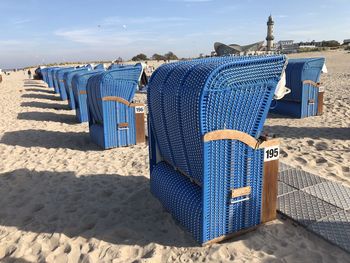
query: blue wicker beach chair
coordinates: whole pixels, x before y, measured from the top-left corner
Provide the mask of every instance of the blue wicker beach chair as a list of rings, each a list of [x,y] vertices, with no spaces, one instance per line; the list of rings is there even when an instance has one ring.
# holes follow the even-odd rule
[[[73,92],[72,84],[72,80],[75,75],[83,73],[87,73],[89,70],[89,68],[87,67],[82,67],[74,70],[65,72],[64,75],[64,81],[66,93],[67,94],[68,104],[71,110],[75,109],[75,102]]]
[[[50,68],[40,68],[40,72],[42,76],[43,81],[48,84],[48,69]]]
[[[88,117],[87,98],[87,94],[86,90],[88,81],[91,76],[98,74],[103,72],[105,70],[99,69],[101,70],[93,70],[86,72],[80,72],[73,77],[72,80],[72,87],[76,112],[76,117],[78,122],[82,123],[83,122],[88,122],[89,118]]]
[[[322,113],[323,103],[323,92],[320,88],[320,77],[322,68],[325,62],[325,58],[304,58],[300,59],[289,59],[286,71],[286,86],[292,91],[282,99],[277,101],[271,112],[274,113],[300,118],[319,115]]]
[[[262,57],[227,57],[203,59],[166,64],[160,67],[153,73],[148,86],[150,165],[151,174],[150,179],[151,191],[159,200],[167,211],[171,213],[175,219],[189,231],[198,242],[202,244],[225,238],[231,234],[253,228],[262,222],[262,203],[264,147],[268,144],[259,142],[259,138],[277,85],[285,65],[286,60],[284,56],[264,56]]]
[[[51,88],[55,89],[56,90],[54,87],[54,70],[58,68],[56,67],[52,67],[48,68],[48,87]]]
[[[52,71],[53,83],[54,90],[56,94],[60,94],[60,90],[58,76],[58,72],[64,69],[65,68],[59,67],[57,68],[56,68]]]
[[[132,100],[137,89],[139,76],[142,71],[142,67],[138,66],[126,66],[124,67],[107,71],[89,78],[87,88],[87,96],[89,119],[90,136],[93,142],[105,149],[115,147],[133,145],[139,142],[136,132],[137,127],[135,123],[136,117],[136,111],[140,111],[143,117],[143,105],[132,103]]]
[[[95,66],[94,69],[95,70],[105,70],[105,69],[103,64],[99,64]]]
[[[57,71],[57,73],[56,73],[59,90],[59,92],[61,100],[67,100],[67,94],[65,86],[65,83],[64,74],[68,72],[73,72],[71,71],[77,70],[73,67],[66,67],[68,68],[63,68]]]

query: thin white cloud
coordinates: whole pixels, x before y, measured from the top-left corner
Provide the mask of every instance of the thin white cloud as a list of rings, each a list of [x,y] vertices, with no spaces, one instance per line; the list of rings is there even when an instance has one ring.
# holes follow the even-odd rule
[[[183,2],[192,3],[196,3],[207,2],[211,2],[214,0],[182,0]]]
[[[34,21],[31,19],[16,19],[12,21],[12,24],[15,25],[20,25],[28,23]]]
[[[166,23],[183,22],[190,21],[191,19],[183,17],[152,17],[148,16],[144,17],[124,17],[117,16],[113,17],[108,17],[103,20],[101,24],[103,26],[123,25],[134,24],[143,25],[161,23]]]
[[[288,15],[282,14],[280,14],[273,17],[278,18],[284,19],[282,18],[288,18]]]
[[[78,43],[93,46],[99,46],[97,45],[106,46],[123,46],[128,45],[135,42],[147,41],[151,41],[154,39],[150,33],[150,32],[141,31],[137,31],[129,32],[124,29],[120,31],[108,29],[104,30],[97,28],[84,28],[86,29],[68,30],[58,30],[53,33],[56,35],[62,37],[67,40]]]

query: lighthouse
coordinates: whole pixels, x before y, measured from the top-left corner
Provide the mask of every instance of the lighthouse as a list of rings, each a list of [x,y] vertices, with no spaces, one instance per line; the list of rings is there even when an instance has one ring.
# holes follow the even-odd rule
[[[267,35],[266,39],[267,43],[267,51],[271,51],[273,47],[273,39],[274,41],[273,30],[274,22],[271,15],[270,15],[267,22]]]

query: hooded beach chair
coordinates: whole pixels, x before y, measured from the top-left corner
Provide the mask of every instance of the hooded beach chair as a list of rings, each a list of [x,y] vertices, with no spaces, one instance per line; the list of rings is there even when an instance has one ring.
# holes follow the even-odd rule
[[[59,67],[52,67],[48,68],[48,73],[47,71],[48,79],[48,87],[51,88],[55,89],[54,86],[54,70],[58,68]]]
[[[286,86],[292,91],[282,99],[277,101],[275,106],[271,110],[270,112],[298,118],[303,118],[312,116],[321,115],[323,110],[323,91],[319,83],[322,69],[325,62],[325,58],[303,58],[299,59],[289,59],[286,71]]]
[[[277,170],[274,176],[274,190],[268,189],[267,181],[273,179],[264,175],[268,171],[264,167],[264,153],[267,146],[277,148],[278,142],[274,140],[263,142],[259,139],[276,87],[285,65],[286,60],[285,56],[244,57],[225,57],[193,60],[162,65],[152,74],[148,87],[150,174],[150,187],[153,194],[181,225],[191,233],[195,240],[202,244],[219,241],[232,235],[253,229],[261,223],[273,219],[276,212],[277,188]],[[270,196],[264,199],[263,192],[269,192]]]
[[[109,148],[133,145],[140,142],[144,142],[145,137],[144,132],[144,125],[139,122],[144,123],[144,105],[131,102],[138,87],[138,80],[143,68],[135,64],[135,66],[127,66],[120,68],[106,71],[100,74],[95,75],[89,78],[87,88],[87,96],[89,119],[89,124],[90,136],[93,142],[105,149]]]
[[[53,69],[52,73],[53,83],[54,90],[56,94],[60,94],[60,91],[58,77],[58,72],[63,69],[65,68],[61,67],[58,67],[54,69]]]
[[[67,100],[67,94],[65,86],[65,79],[64,77],[65,73],[74,71],[77,68],[73,67],[69,67],[65,68],[58,70],[56,74],[59,88],[59,92],[61,100]]]
[[[42,78],[43,81],[48,84],[48,69],[50,68],[40,68],[36,70],[36,74],[41,74]]]
[[[88,67],[81,67],[74,70],[65,72],[64,75],[64,80],[65,88],[67,96],[68,104],[70,109],[72,110],[76,108],[75,102],[72,85],[72,80],[75,75],[88,72],[90,68]]]
[[[105,65],[101,63],[101,64],[96,65],[94,68],[94,70],[105,70],[104,66]]]
[[[72,87],[74,98],[75,107],[76,113],[76,117],[77,121],[81,123],[84,122],[88,122],[89,118],[88,119],[87,97],[87,91],[86,93],[87,85],[88,81],[91,76],[101,73],[105,70],[101,69],[99,70],[95,70],[87,71],[80,72],[74,75],[72,79]]]

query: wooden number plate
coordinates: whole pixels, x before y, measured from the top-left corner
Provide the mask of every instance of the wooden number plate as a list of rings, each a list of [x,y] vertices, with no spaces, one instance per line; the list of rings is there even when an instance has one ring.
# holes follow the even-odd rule
[[[136,114],[140,113],[144,113],[144,106],[136,106],[135,108],[135,112]]]
[[[279,146],[270,146],[272,147],[268,147],[264,148],[264,162],[266,162],[279,159],[280,151]]]

